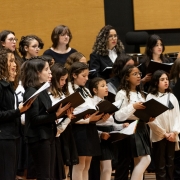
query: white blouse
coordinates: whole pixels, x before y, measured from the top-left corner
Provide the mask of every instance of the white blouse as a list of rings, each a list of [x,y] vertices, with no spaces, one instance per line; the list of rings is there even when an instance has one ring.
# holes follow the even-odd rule
[[[85,94],[87,95],[86,97],[85,99],[82,95],[82,97],[85,101],[84,103],[74,109],[74,114],[76,114],[76,112],[82,112],[82,109],[87,109],[87,106],[91,107],[95,107],[93,105],[92,98],[88,96],[87,94],[83,89],[84,94]],[[89,124],[89,118],[85,119],[82,119],[76,122],[76,124]],[[73,90],[71,82],[69,82],[68,85],[68,89],[70,93],[70,94],[74,93],[74,90]],[[79,86],[75,84],[74,85],[75,89],[79,88]],[[88,89],[84,87],[89,94],[91,94]]]
[[[180,131],[180,116],[179,105],[177,100],[175,96],[171,93],[170,94],[170,98],[169,98],[174,107],[172,110],[168,110],[156,117],[154,121],[152,122],[148,122],[148,124],[151,130],[151,140],[152,142],[156,142],[161,140],[164,138],[164,134],[167,133],[174,132],[176,135],[176,144],[175,149],[177,150],[179,149],[179,145],[178,143],[179,139],[178,135]],[[168,93],[163,94],[159,92],[157,96],[152,94],[148,94],[146,101],[147,101],[153,98],[154,99],[163,104],[167,106]]]
[[[145,100],[142,96],[141,93],[134,92],[130,91],[130,101],[128,101],[128,99],[126,95],[126,92],[124,90],[120,90],[117,94],[115,98],[115,101],[117,101],[121,99],[123,99],[123,102],[121,107],[119,111],[115,112],[115,119],[118,121],[124,121],[128,119],[131,120],[137,120],[140,119],[133,114],[136,110],[135,108],[134,110],[133,104],[137,102],[145,102]]]
[[[113,126],[114,128],[114,130],[119,130],[123,129],[123,124],[116,124],[114,121],[114,119],[112,115],[111,115],[108,120],[104,122],[103,120],[98,121],[96,124],[98,126]],[[103,100],[104,99],[99,98],[101,97],[95,96],[92,98],[93,105],[96,106],[99,102]]]
[[[109,50],[109,57],[113,63],[114,63],[117,57],[116,49],[114,47],[111,51],[109,48],[108,52]]]
[[[68,117],[62,122],[60,122],[64,119],[62,118],[56,120],[56,124],[58,124],[57,127],[57,130],[56,137],[59,137],[60,135],[66,128],[70,122],[71,121]],[[56,97],[56,98],[49,93],[50,99],[51,97],[52,105],[53,105],[60,101],[61,99],[62,101],[65,97],[64,93],[61,97]],[[57,123],[61,123],[59,124]]]

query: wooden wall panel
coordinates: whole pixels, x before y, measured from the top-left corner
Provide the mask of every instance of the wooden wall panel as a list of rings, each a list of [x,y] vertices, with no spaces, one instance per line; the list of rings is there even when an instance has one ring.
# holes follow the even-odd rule
[[[133,0],[134,12],[134,29],[137,30],[147,30],[166,29],[173,29],[180,28],[180,13],[179,9],[180,5],[180,1],[178,0]]]
[[[104,2],[101,0],[93,0],[89,1],[81,0],[50,0],[52,1],[47,0],[39,1],[32,0],[30,1],[19,0],[15,1],[4,1],[1,3],[0,20],[0,31],[7,29],[11,30],[15,32],[16,36],[19,40],[22,35],[35,34],[40,37],[44,41],[45,45],[43,50],[39,53],[42,54],[47,48],[51,47],[51,41],[50,39],[51,33],[54,27],[60,24],[67,25],[70,29],[72,33],[73,37],[70,46],[76,49],[81,52],[89,59],[89,55],[92,51],[92,47],[98,32],[105,24],[104,19]]]

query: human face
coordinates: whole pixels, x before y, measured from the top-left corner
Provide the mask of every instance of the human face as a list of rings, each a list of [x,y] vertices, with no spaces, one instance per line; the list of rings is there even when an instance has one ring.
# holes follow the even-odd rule
[[[39,82],[42,83],[46,82],[50,82],[52,77],[50,68],[48,62],[46,62],[44,67],[42,71],[38,73],[39,77]]]
[[[166,92],[165,91],[169,86],[169,80],[166,74],[162,74],[160,78],[159,77],[158,91],[162,93]]]
[[[131,59],[124,65],[134,65],[134,61]]]
[[[78,61],[86,64],[87,64],[87,61],[85,57],[84,56]]]
[[[116,46],[117,42],[117,34],[115,30],[113,29],[112,28],[109,32],[108,41],[108,45],[107,43],[108,49],[112,49]]]
[[[7,48],[5,49],[10,49],[11,51],[15,51],[16,47],[16,44],[17,40],[13,34],[11,33],[9,34],[8,34],[4,42],[1,42],[3,47]]]
[[[99,82],[96,90],[96,88],[93,88],[94,93],[99,97],[103,99],[104,99],[105,96],[108,96],[108,88],[105,80],[103,80]]]
[[[59,36],[59,44],[66,45],[69,43],[69,39],[70,39],[68,32],[62,32]]]
[[[14,54],[10,53],[7,54],[8,62],[7,60],[8,69],[9,77],[9,81],[14,81],[17,73],[16,70],[16,64]]]
[[[153,48],[153,55],[159,55],[160,56],[162,54],[163,46],[161,41],[159,39],[156,44]]]
[[[78,75],[74,74],[73,73],[74,82],[76,85],[81,86],[85,86],[86,83],[88,79],[89,71],[90,70],[86,69],[84,70],[79,74]]]
[[[39,50],[40,50],[39,46],[39,42],[35,39],[32,39],[29,44],[29,46],[26,46],[24,47],[26,52],[27,52],[26,57],[28,59],[32,57],[34,57],[38,56]]]
[[[135,90],[136,86],[140,85],[141,75],[141,73],[138,68],[135,67],[135,69],[134,67],[127,78],[127,80],[129,83],[131,90]]]
[[[59,83],[60,88],[64,88],[63,87],[66,83],[66,79],[68,78],[68,74],[65,75],[60,77],[59,82]]]

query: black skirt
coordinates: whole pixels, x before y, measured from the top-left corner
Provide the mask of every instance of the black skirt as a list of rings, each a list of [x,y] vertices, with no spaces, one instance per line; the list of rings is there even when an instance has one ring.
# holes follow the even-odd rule
[[[76,144],[77,149],[79,157],[80,156],[97,156],[101,155],[100,144],[99,138],[96,126],[96,124],[73,124],[73,133]]]
[[[65,129],[63,133],[61,133],[60,138],[61,143],[62,153],[63,160],[65,165],[69,166],[71,165],[75,165],[79,163],[78,153],[77,150],[73,134],[72,130],[72,126],[73,125],[69,124],[66,129]]]
[[[101,139],[100,142],[101,152],[101,156],[99,157],[101,161],[108,160],[112,160],[114,158],[112,144],[110,141]],[[113,126],[97,126],[97,128],[99,131],[106,132],[110,132],[114,130]]]
[[[137,125],[135,134],[132,135],[126,138],[121,142],[123,155],[126,157],[132,157],[132,158],[141,156],[150,155],[151,153],[151,146],[149,132],[147,128],[147,124],[144,122],[140,120],[139,121]]]

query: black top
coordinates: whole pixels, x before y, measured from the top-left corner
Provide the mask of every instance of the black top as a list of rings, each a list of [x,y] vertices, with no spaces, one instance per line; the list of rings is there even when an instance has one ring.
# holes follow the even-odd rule
[[[0,80],[0,139],[17,139],[20,135],[19,126],[20,128],[20,116],[21,116],[19,108],[15,109],[15,102],[17,107],[18,107],[18,100],[15,101],[15,97],[17,98],[14,91],[12,87],[12,84],[6,81],[2,80]]]
[[[49,139],[55,137],[56,132],[56,128],[55,121],[57,119],[55,113],[53,113],[49,114],[45,111],[52,106],[52,103],[50,98],[46,90],[43,90],[37,98],[33,103],[30,108],[26,111],[25,116],[25,136],[28,143],[32,143],[43,139]],[[38,90],[32,87],[30,87],[25,90],[24,98],[24,102],[26,100],[33,94]]]
[[[63,66],[65,64],[66,60],[69,56],[71,54],[75,52],[76,52],[78,51],[72,48],[71,49],[68,53],[62,54],[55,52],[51,49],[46,50],[43,54],[44,55],[50,55],[55,61],[55,63],[61,63]]]

